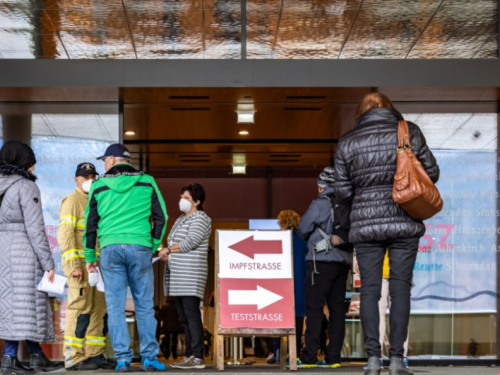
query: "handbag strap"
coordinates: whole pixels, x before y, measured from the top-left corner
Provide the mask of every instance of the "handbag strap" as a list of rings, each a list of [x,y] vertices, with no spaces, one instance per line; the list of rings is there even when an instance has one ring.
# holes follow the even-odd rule
[[[409,137],[409,131],[407,123],[405,120],[400,120],[398,126],[398,149],[412,148],[411,147]]]

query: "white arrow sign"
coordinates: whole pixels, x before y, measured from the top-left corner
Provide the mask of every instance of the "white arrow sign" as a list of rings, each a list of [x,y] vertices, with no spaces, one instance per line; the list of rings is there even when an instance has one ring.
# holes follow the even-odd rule
[[[270,305],[285,298],[277,294],[259,286],[257,286],[257,290],[228,290],[228,305],[257,305],[257,309],[260,310]]]

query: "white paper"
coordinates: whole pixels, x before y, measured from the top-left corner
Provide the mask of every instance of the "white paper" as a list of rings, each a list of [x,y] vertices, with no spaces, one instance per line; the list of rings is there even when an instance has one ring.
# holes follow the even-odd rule
[[[67,278],[56,274],[52,283],[48,280],[49,272],[45,271],[44,275],[38,286],[38,290],[43,292],[61,295],[64,293],[64,288],[66,284]]]
[[[104,284],[104,283],[101,272],[97,266],[96,269],[99,276],[99,280],[97,285],[96,286],[98,291],[103,292],[105,291]]]
[[[152,264],[154,264],[155,263],[161,259],[161,257],[154,257],[152,260]]]

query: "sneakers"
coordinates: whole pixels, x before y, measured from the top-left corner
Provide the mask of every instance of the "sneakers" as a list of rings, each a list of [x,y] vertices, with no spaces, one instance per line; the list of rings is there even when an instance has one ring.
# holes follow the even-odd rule
[[[316,366],[322,368],[337,368],[341,367],[341,364],[339,363],[333,363],[329,364],[324,360],[317,362]]]
[[[314,368],[318,367],[318,363],[320,362],[313,364],[304,364],[298,357],[297,360],[297,368]],[[289,361],[288,360],[286,365],[288,369],[290,366]]]
[[[70,367],[66,367],[66,371],[90,371],[99,369],[99,366],[95,363],[91,361],[88,359],[85,360],[80,362]]]
[[[174,363],[171,364],[172,369],[173,368],[177,368],[178,365],[181,365],[188,361],[192,358],[194,358],[194,356],[190,356],[190,357],[185,356],[181,361]]]
[[[131,370],[131,363],[129,362],[123,361],[119,361],[116,366],[115,369],[117,372],[130,372]]]
[[[204,369],[206,365],[204,359],[195,358],[194,356],[191,356],[188,360],[183,363],[178,363],[176,367],[178,369]]]
[[[157,359],[156,359],[152,361],[147,359],[143,359],[142,361],[140,370],[143,371],[147,372],[158,371],[165,371],[166,367],[164,363],[162,363]]]
[[[383,364],[383,359],[380,359],[380,369],[382,370],[384,369]],[[365,364],[363,367],[364,371],[365,370],[368,368],[368,364]]]

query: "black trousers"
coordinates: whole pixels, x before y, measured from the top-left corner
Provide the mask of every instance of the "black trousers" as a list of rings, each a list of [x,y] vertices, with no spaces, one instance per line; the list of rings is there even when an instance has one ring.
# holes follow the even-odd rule
[[[328,330],[329,342],[325,351],[325,359],[328,364],[341,363],[341,351],[343,344],[345,333],[345,307],[346,281],[348,274],[349,266],[341,263],[333,262],[316,262],[317,269],[319,273],[314,276],[315,285],[312,285],[311,275],[312,271],[312,262],[308,266],[308,270],[305,289],[307,318],[306,322],[305,345],[300,357],[302,362],[306,364],[313,364],[317,363],[317,353],[320,348],[320,340],[325,303],[329,310],[329,315]]]
[[[201,317],[200,306],[200,298],[192,296],[186,296],[184,297],[175,297],[175,300],[178,313],[186,335],[186,356],[189,357],[193,355],[196,358],[203,359],[204,357],[203,337],[204,333]]]
[[[304,317],[297,317],[295,318],[296,336],[296,356],[300,358],[301,351],[302,347],[302,336],[304,325]]]
[[[178,332],[163,332],[164,336],[163,335],[162,341],[160,347],[166,359],[170,358],[170,354],[172,354],[173,360],[177,358],[178,336]]]
[[[389,251],[389,258],[390,272],[389,285],[391,301],[390,316],[390,347],[389,356],[404,357],[403,345],[407,337],[411,303],[410,298],[411,282],[413,275],[413,270],[418,250],[419,237],[400,239],[369,243],[355,243],[356,255],[359,266],[361,281],[360,312],[362,326],[365,344],[368,357],[374,356],[381,357],[381,349],[379,339],[379,320],[378,303],[381,297],[381,292],[383,265],[386,249]]]

